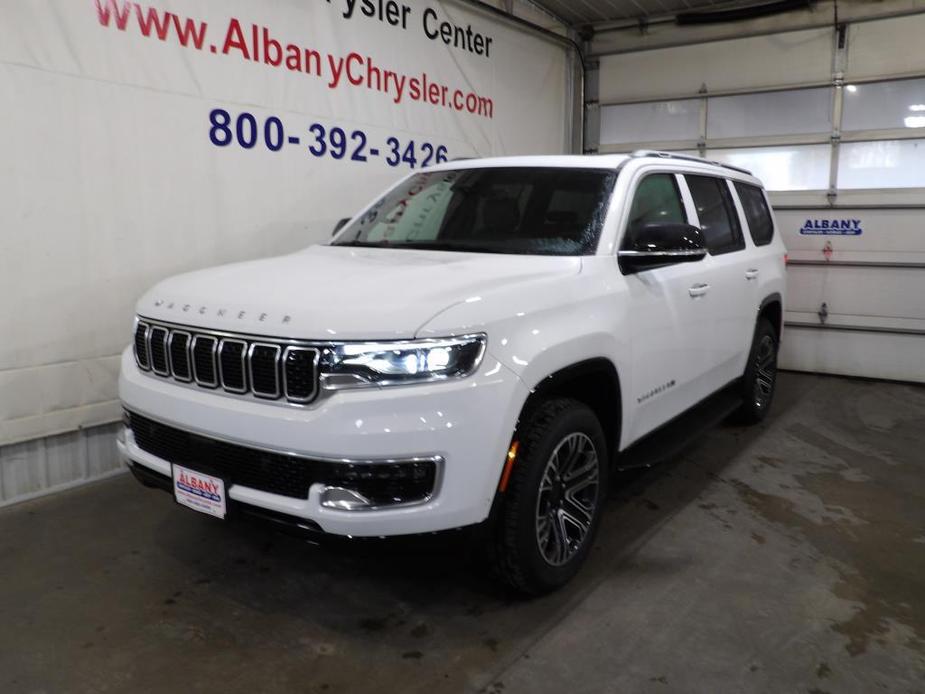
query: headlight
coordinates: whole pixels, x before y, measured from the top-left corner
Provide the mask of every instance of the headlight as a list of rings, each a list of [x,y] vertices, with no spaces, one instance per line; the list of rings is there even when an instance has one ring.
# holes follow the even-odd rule
[[[363,343],[345,343],[333,346],[324,350],[320,363],[322,386],[328,389],[334,389],[399,385],[466,377],[477,369],[483,357],[487,340],[483,333],[455,338]]]

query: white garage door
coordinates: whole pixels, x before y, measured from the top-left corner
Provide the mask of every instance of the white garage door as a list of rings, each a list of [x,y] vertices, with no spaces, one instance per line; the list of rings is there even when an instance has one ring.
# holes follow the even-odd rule
[[[914,45],[925,30],[925,14],[857,22],[838,30],[827,27],[605,56],[600,58],[600,103],[589,113],[590,141],[597,151],[623,152],[648,147],[690,153],[753,170],[768,186],[789,255],[786,330],[780,365],[791,369],[869,377],[925,382],[925,61],[905,50],[884,50],[884,46]]]

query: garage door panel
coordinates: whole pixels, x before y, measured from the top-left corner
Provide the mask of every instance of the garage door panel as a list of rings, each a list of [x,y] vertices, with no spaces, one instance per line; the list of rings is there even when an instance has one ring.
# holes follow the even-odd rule
[[[925,278],[925,269],[899,269],[895,268],[835,266],[831,267],[790,265],[787,270],[788,310],[816,312],[825,301],[829,314],[836,314],[925,320],[925,294],[922,289]]]
[[[805,326],[809,325],[823,329],[833,330],[840,329],[877,332],[913,333],[925,335],[925,320],[912,318],[901,318],[838,313],[828,312],[823,324],[817,311],[807,311],[789,310],[784,312],[784,319],[790,328],[796,325]]]
[[[832,54],[831,28],[821,28],[744,38],[712,43],[603,56],[600,62],[600,98],[602,102],[697,95],[703,85],[710,92],[741,90],[759,87],[782,87],[809,82],[824,83],[829,80]]]
[[[781,368],[794,370],[925,383],[925,337],[901,334],[801,328],[790,328],[784,335],[779,362]]]
[[[922,69],[921,54],[918,48],[925,29],[925,15],[918,14],[853,24],[849,27],[848,40],[848,58],[846,76],[847,80],[909,74],[920,74]],[[885,50],[886,46],[899,48],[895,50]]]
[[[827,243],[832,250],[830,261],[842,260],[892,262],[925,262],[925,209],[877,209],[844,207],[836,209],[812,208],[793,210],[776,210],[777,222],[791,259],[826,260],[823,251]],[[825,224],[832,226],[834,222],[848,222],[856,230],[854,222],[861,233],[854,235],[826,233],[824,229],[811,229],[820,233],[805,233],[813,227]]]

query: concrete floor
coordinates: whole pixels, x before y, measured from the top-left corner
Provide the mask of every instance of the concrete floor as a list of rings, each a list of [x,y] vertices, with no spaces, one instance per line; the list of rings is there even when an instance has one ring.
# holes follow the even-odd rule
[[[176,507],[164,492],[143,489],[127,476],[0,511],[0,692],[20,692],[504,692],[925,692],[925,388],[786,374],[768,423],[754,428],[721,427],[705,435],[676,462],[618,480],[592,560],[575,583],[557,594],[529,602],[517,601],[473,570],[461,537],[318,548],[256,527],[224,524]]]

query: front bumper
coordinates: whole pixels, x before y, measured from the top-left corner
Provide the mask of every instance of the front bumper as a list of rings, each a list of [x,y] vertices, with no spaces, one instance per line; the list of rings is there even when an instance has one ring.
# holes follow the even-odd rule
[[[129,348],[123,354],[119,393],[126,409],[187,432],[258,449],[327,460],[440,459],[440,467],[433,494],[421,503],[356,510],[333,509],[322,505],[323,484],[312,484],[305,498],[296,498],[232,483],[226,492],[230,501],[315,524],[322,532],[355,536],[384,536],[432,532],[479,523],[488,516],[517,417],[528,392],[516,375],[487,353],[478,373],[459,381],[371,390],[341,391],[301,408],[257,401],[184,386],[139,371]],[[169,480],[172,463],[143,450],[127,428],[118,441],[120,455],[129,466],[141,466]]]

